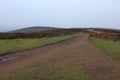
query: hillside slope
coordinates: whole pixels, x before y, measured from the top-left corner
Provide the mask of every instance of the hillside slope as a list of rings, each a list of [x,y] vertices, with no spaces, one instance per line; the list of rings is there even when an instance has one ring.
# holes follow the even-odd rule
[[[48,27],[38,26],[34,26],[36,27],[31,27],[20,29],[15,30],[11,31],[8,32],[11,33],[26,33],[39,32],[49,30],[56,30],[61,28]]]

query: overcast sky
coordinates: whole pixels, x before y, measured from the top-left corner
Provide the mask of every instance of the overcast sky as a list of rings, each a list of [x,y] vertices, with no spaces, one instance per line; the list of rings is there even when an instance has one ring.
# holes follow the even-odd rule
[[[33,26],[41,26],[60,27],[66,27],[64,28],[73,27],[96,27],[107,28],[111,28],[120,29],[120,0],[0,0],[0,31],[5,31],[19,28]]]

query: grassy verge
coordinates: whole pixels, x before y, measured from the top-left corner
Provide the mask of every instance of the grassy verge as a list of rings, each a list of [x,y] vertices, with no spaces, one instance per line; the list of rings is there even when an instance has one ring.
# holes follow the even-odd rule
[[[34,80],[35,77],[37,72],[37,68],[31,68],[26,70],[13,74],[11,74],[7,76],[2,77],[2,80]]]
[[[80,34],[72,34],[74,35],[61,36],[57,37],[47,38],[33,39],[19,39],[5,40],[0,40],[0,54],[5,54],[5,53],[18,51],[26,49],[30,49],[36,47],[45,45],[54,43],[65,40],[78,36]]]
[[[91,44],[92,43],[103,49],[108,53],[110,53],[108,54],[115,58],[120,58],[120,42],[116,42],[108,40],[97,39],[95,38],[91,38],[90,42],[91,40]]]
[[[84,74],[81,70],[81,69],[74,67],[73,67],[69,65],[56,65],[58,66],[54,66],[50,67],[40,75],[39,74],[39,79],[42,80],[89,80],[89,77]]]
[[[38,74],[40,69],[38,68],[40,67],[34,68],[32,68],[19,72],[5,76],[4,76],[1,78],[0,79],[5,80],[37,80],[35,79],[40,80],[90,80],[89,77],[84,74],[81,70],[81,69],[78,68],[80,67],[76,68],[78,67],[73,67],[69,65],[64,64],[66,65],[61,64],[63,65],[58,65],[54,66],[56,65],[52,66],[54,65],[47,67],[47,69],[43,68],[43,72],[42,72],[39,74]]]

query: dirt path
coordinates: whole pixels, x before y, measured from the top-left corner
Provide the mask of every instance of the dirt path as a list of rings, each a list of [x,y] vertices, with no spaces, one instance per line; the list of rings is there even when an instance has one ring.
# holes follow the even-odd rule
[[[66,41],[51,45],[50,45],[43,47],[30,50],[23,51],[8,55],[1,57],[0,58],[13,57],[19,57],[16,60],[10,61],[4,63],[0,63],[0,76],[5,75],[7,74],[16,72],[27,68],[33,66],[40,65],[42,63],[50,63],[48,62],[54,58],[54,57],[70,53],[76,54],[75,58],[74,59],[71,59],[71,63],[72,61],[73,60],[77,62],[72,64],[80,66],[80,68],[84,70],[86,74],[88,74],[91,78],[93,80],[120,80],[120,63],[115,60],[107,55],[106,54],[103,50],[97,48],[91,44],[90,44],[88,40],[88,36],[87,35],[83,35],[83,36]],[[67,58],[69,59],[69,57],[64,57],[67,63]],[[70,60],[68,61],[69,63],[70,61]]]

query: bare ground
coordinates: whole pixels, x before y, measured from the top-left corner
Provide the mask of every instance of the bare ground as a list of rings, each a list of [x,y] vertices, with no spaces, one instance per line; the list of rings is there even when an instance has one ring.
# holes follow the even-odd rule
[[[6,75],[8,74],[17,72],[28,68],[29,67],[40,65],[44,64],[43,63],[47,64],[54,63],[60,63],[64,62],[65,63],[69,63],[73,65],[78,66],[88,75],[89,75],[92,80],[120,80],[120,63],[112,58],[108,55],[104,51],[100,49],[95,47],[95,46],[90,43],[89,42],[88,37],[89,36],[85,35],[80,36],[80,37],[69,40],[55,44],[54,44],[39,48],[28,50],[23,51],[7,55],[3,56],[0,57],[0,59],[8,57],[19,57],[15,60],[9,61],[2,63],[0,63],[0,76]]]

